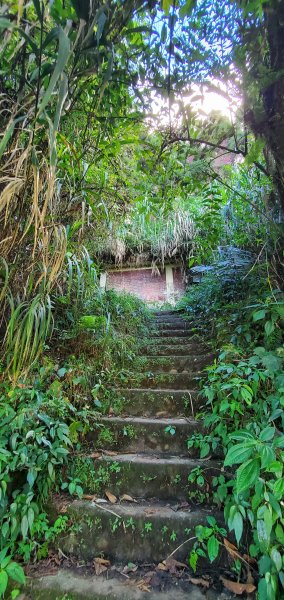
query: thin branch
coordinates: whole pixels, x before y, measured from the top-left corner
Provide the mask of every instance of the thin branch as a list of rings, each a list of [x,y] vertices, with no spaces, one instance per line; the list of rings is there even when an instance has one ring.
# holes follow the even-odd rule
[[[215,143],[199,138],[193,138],[189,137],[185,138],[184,137],[176,136],[176,137],[170,140],[164,141],[161,148],[160,155],[161,157],[162,152],[170,145],[179,142],[188,142],[194,144],[202,144],[206,145],[215,149],[220,149],[226,151],[226,152],[244,156],[244,152],[240,150],[232,149],[227,147],[222,144]]]
[[[178,136],[174,138],[163,142],[159,155],[159,159],[164,151],[169,145],[179,142],[188,142],[192,144],[203,144],[212,148],[217,149],[223,150],[228,153],[237,155],[245,157],[248,153],[238,148],[236,149],[232,149],[220,143],[215,143],[199,138],[193,138],[189,136],[186,138]],[[257,161],[254,161],[253,164],[265,175],[270,178],[270,175],[263,165]]]
[[[189,538],[186,540],[175,549],[165,560],[167,560],[173,556],[176,552],[186,544],[189,542],[194,540],[197,539],[195,535],[194,537]]]

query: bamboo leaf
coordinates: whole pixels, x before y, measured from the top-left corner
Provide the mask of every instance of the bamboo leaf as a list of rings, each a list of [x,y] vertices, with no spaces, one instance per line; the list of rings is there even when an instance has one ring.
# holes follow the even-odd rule
[[[38,112],[38,116],[41,114],[48,104],[49,102],[57,82],[61,75],[62,75],[70,54],[70,41],[61,27],[60,26],[58,37],[59,37],[59,41],[58,56],[56,64],[47,89],[42,99]]]

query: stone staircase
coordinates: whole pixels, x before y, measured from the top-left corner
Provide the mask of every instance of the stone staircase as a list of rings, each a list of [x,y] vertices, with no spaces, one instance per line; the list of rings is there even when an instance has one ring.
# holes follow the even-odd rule
[[[210,504],[210,481],[213,476],[220,474],[220,463],[214,458],[203,460],[198,459],[195,450],[187,448],[187,439],[194,433],[200,430],[200,423],[194,418],[198,407],[198,381],[205,366],[212,361],[213,357],[209,350],[192,332],[183,315],[173,311],[161,311],[154,314],[151,339],[141,343],[141,361],[143,372],[136,387],[118,387],[116,392],[122,400],[121,414],[102,417],[100,429],[89,436],[87,452],[74,459],[74,476],[80,476],[84,484],[85,497],[80,500],[63,500],[64,510],[71,518],[73,525],[60,539],[60,550],[66,556],[72,555],[83,561],[90,561],[101,556],[116,564],[141,563],[156,564],[171,556],[180,561],[187,562],[192,542],[187,540],[194,536],[194,527],[199,524],[207,524],[206,517],[213,513]],[[201,491],[194,479],[189,476],[198,468],[204,468],[205,483]],[[203,597],[195,586],[191,598]],[[124,591],[123,600],[137,597]],[[52,582],[44,578],[46,589],[52,589]],[[121,596],[105,594],[98,598],[117,598]],[[105,447],[101,449],[101,440],[105,439]],[[60,500],[56,510],[62,510]]]

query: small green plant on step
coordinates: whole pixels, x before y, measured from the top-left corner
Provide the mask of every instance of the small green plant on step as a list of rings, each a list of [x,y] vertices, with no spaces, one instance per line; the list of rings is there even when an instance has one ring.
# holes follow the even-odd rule
[[[216,520],[213,516],[208,516],[207,518],[208,526],[199,525],[195,527],[195,536],[196,540],[190,553],[189,558],[189,564],[195,573],[200,558],[209,558],[210,562],[213,562],[218,556],[222,539],[228,534],[224,528],[218,526]]]

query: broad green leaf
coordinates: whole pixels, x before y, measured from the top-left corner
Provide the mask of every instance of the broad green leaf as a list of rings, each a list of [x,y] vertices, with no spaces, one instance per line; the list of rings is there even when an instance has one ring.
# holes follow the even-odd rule
[[[256,483],[259,475],[260,468],[258,459],[253,458],[248,461],[244,464],[239,467],[237,471],[237,493],[240,494],[252,486]]]
[[[270,441],[273,437],[275,433],[275,428],[273,427],[268,426],[260,432],[259,437],[261,441]]]
[[[277,541],[281,543],[283,546],[284,548],[284,531],[282,525],[279,523],[278,523],[275,528],[275,533]]]
[[[237,511],[233,519],[233,529],[235,533],[235,538],[236,536],[237,543],[239,543],[242,536],[243,530],[243,518],[240,512],[238,511]]]
[[[274,546],[271,550],[270,556],[277,569],[277,571],[280,571],[282,568],[282,557],[278,549]]]
[[[268,337],[272,334],[275,329],[275,325],[274,325],[273,321],[270,320],[265,323],[265,332]]]
[[[262,310],[257,311],[253,313],[253,321],[257,322],[256,321],[264,319],[266,314],[266,310],[262,309]]]
[[[269,544],[270,540],[270,533],[267,532],[264,520],[260,519],[258,519],[257,522],[257,534],[259,543],[262,544],[267,548]]]
[[[261,463],[261,467],[262,469],[267,468],[270,466],[275,459],[275,454],[273,450],[270,446],[266,445],[261,449],[260,453]]]
[[[284,492],[284,478],[281,478],[274,483],[273,488],[273,493],[277,500],[283,500]]]
[[[7,572],[10,578],[11,578],[15,581],[23,585],[25,584],[25,576],[24,572],[22,568],[19,564],[15,562],[11,562],[7,567]]]
[[[5,592],[8,584],[8,576],[6,571],[4,570],[0,570],[0,595],[4,595]]]
[[[23,539],[25,540],[27,536],[29,526],[28,519],[26,515],[25,514],[22,518],[21,525],[21,531]]]
[[[189,564],[195,574],[196,571],[198,559],[198,555],[196,551],[192,550],[189,557]]]
[[[219,548],[220,544],[218,540],[215,536],[211,536],[208,540],[207,545],[207,549],[208,555],[210,562],[213,562],[217,557],[219,552]]]
[[[248,459],[251,455],[253,451],[253,447],[257,441],[253,440],[253,445],[250,446],[252,447],[247,447],[246,443],[240,444],[235,445],[230,448],[225,458],[224,465],[226,466],[230,466],[234,464],[237,464],[242,463]]]

